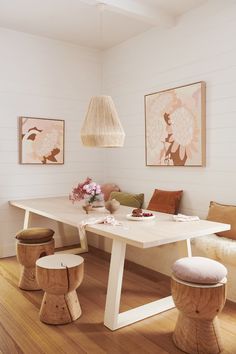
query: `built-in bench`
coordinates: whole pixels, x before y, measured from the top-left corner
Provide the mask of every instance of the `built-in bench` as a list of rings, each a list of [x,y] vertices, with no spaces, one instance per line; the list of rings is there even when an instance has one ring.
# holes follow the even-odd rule
[[[228,270],[228,291],[227,298],[232,301],[236,302],[236,240],[229,239],[224,237],[220,237],[214,234],[201,237],[192,240],[193,252],[194,255],[202,255],[216,260],[220,262],[226,266]]]

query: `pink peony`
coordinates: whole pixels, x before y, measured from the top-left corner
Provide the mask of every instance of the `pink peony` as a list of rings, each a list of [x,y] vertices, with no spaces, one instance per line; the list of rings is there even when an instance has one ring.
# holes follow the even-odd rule
[[[93,183],[91,178],[87,177],[85,181],[83,183],[79,183],[77,187],[73,188],[72,192],[69,196],[69,199],[74,203],[75,201],[79,201],[83,199],[87,199],[89,203],[91,203],[96,200],[100,200],[99,201],[103,200],[103,195],[101,191],[101,186],[94,182]]]

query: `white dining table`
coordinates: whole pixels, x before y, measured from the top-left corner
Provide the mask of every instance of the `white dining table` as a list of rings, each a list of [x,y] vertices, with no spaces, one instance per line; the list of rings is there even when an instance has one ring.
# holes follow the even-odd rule
[[[172,296],[166,297],[121,313],[119,312],[125,259],[126,245],[130,245],[136,247],[145,249],[181,241],[186,241],[187,256],[192,256],[190,239],[230,229],[230,225],[205,220],[182,222],[175,222],[172,215],[163,213],[153,212],[155,218],[151,220],[128,220],[127,216],[133,209],[122,205],[114,215],[116,220],[119,221],[119,225],[101,224],[87,224],[84,229],[97,235],[112,239],[112,247],[107,291],[104,318],[104,325],[112,331],[175,307]],[[84,212],[81,205],[73,204],[69,201],[68,197],[51,197],[49,198],[41,198],[10,201],[10,205],[23,209],[25,212],[23,227],[26,228],[30,226],[30,217],[32,213],[79,228],[79,226],[82,222],[86,224],[91,218],[100,218],[109,214],[105,209],[98,211],[93,211],[87,215]],[[68,252],[76,254],[88,251],[88,247],[86,233],[77,233],[80,238],[80,246],[63,252]]]

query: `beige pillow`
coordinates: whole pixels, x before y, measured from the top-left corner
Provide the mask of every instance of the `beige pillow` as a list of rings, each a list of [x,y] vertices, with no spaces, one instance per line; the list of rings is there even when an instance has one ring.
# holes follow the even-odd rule
[[[208,213],[207,220],[229,224],[231,225],[231,230],[216,233],[216,235],[236,240],[236,206],[232,205],[226,205],[218,203],[211,201],[210,204]]]
[[[116,184],[112,183],[107,183],[102,185],[101,186],[101,190],[104,195],[104,200],[107,201],[109,199],[111,192],[115,191],[118,192],[120,191],[119,185],[118,187]]]
[[[120,202],[121,205],[129,206],[131,207],[138,208],[142,208],[142,206],[144,199],[144,194],[134,194],[122,192],[111,192],[109,200],[114,199],[115,199]]]

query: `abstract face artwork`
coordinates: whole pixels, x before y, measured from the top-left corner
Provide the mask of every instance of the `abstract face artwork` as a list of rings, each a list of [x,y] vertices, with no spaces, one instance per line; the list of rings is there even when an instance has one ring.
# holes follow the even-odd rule
[[[165,166],[203,166],[205,163],[205,82],[199,82],[192,84],[183,86],[151,94],[145,96],[146,139],[146,165],[150,166],[154,165]]]
[[[38,118],[20,117],[20,134],[19,138],[20,142],[20,164],[64,164],[64,120]]]

